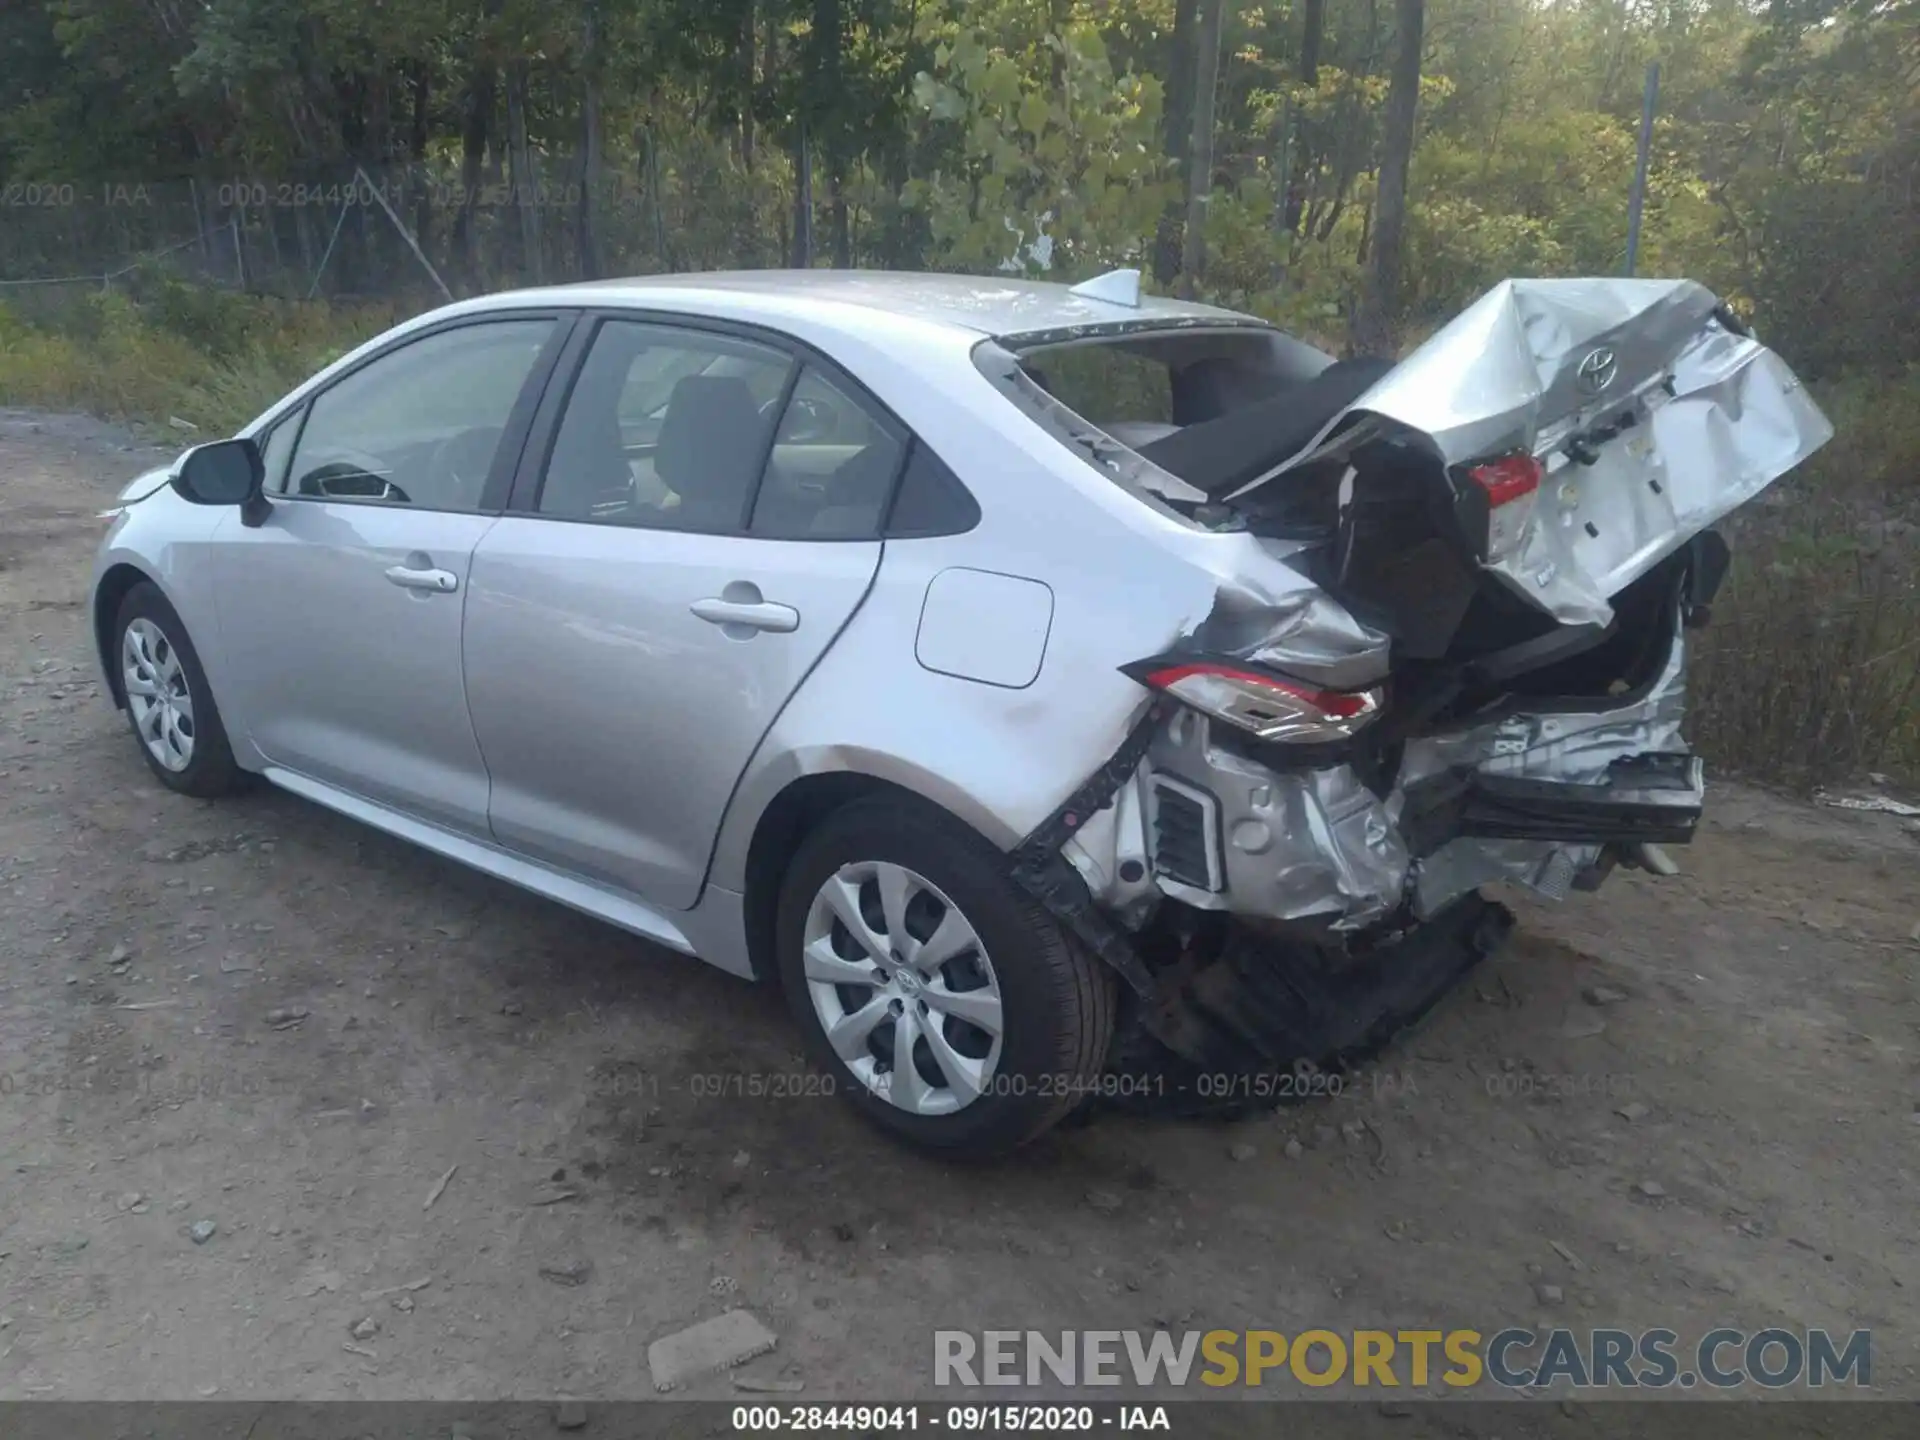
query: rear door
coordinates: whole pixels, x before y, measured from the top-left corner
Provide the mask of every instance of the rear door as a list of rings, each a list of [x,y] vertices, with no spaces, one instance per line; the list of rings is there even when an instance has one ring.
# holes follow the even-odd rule
[[[572,384],[552,386],[535,434],[511,510],[482,538],[473,555],[464,634],[464,670],[475,732],[491,778],[490,826],[500,844],[671,908],[696,902],[719,823],[735,782],[774,718],[862,601],[880,560],[879,524],[905,452],[905,434],[842,376],[766,336],[610,317],[582,335]]]

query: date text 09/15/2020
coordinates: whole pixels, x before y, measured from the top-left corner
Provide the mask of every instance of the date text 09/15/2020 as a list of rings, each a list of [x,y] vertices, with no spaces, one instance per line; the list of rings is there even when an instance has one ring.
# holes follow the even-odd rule
[[[875,1433],[929,1430],[968,1434],[987,1432],[1025,1432],[1172,1431],[1172,1425],[1165,1405],[1041,1405],[1033,1404],[922,1406],[913,1404],[738,1405],[732,1408],[731,1425],[736,1433],[782,1433],[796,1431]]]

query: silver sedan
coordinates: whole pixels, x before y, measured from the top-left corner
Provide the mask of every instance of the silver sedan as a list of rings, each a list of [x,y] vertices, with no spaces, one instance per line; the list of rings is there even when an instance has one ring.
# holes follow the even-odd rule
[[[207,799],[260,779],[739,975],[781,985],[819,1066],[872,1120],[944,1153],[1001,1152],[1102,1099],[1199,1110],[1308,1094],[1426,1010],[1505,929],[1479,886],[1507,880],[1557,897],[1621,864],[1662,871],[1701,813],[1701,769],[1680,735],[1686,628],[1705,621],[1727,554],[1710,525],[1825,441],[1827,425],[1785,366],[1702,288],[1681,282],[1507,282],[1399,363],[1333,357],[1248,315],[1143,297],[1131,271],[1070,287],[956,276],[770,272],[624,281],[502,294],[436,310],[377,338],[307,381],[232,439],[198,447],[124,491],[98,556],[92,615],[110,691],[161,784]]]

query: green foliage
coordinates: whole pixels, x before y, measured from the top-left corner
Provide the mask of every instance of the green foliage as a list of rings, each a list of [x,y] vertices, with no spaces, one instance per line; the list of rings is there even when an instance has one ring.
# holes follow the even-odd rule
[[[203,185],[138,238],[121,215],[10,215],[0,231],[0,275],[57,273],[91,241],[108,261],[181,238],[180,226],[234,219],[217,182],[253,178],[344,181],[360,166],[410,185],[406,211],[440,268],[472,288],[570,276],[589,249],[625,271],[780,263],[795,250],[803,153],[811,173],[813,252],[857,263],[1060,273],[1178,255],[1194,57],[1165,0],[559,0],[18,0],[0,9],[0,182],[56,180],[95,195],[105,179]],[[1747,307],[1805,371],[1832,374],[1920,360],[1920,215],[1913,176],[1920,171],[1920,5],[1683,0],[1649,8],[1616,0],[1428,0],[1418,143],[1412,170],[1398,328],[1418,332],[1503,275],[1619,271],[1645,66],[1664,67],[1640,271],[1698,276]],[[1329,0],[1313,75],[1301,73],[1303,6],[1227,7],[1203,289],[1217,297],[1338,336],[1369,261],[1393,20],[1390,6]],[[565,197],[523,218],[510,204],[460,205],[464,173],[578,192],[590,83],[598,97],[596,206]],[[381,244],[349,226],[327,284],[382,293],[419,271],[380,218]],[[274,265],[309,276],[330,216],[250,211],[238,217]],[[515,156],[507,95],[517,76],[527,150]],[[590,207],[601,230],[591,248],[579,240]]]
[[[960,162],[910,182],[902,198],[926,217],[932,241],[929,259],[944,268],[1074,276],[1139,261],[1161,214],[1177,192],[1157,143],[1162,87],[1153,77],[1115,71],[1099,33],[1079,24],[1023,53],[1012,52],[981,30],[959,30],[937,48],[934,69],[915,76],[914,101],[932,123],[952,132]]]
[[[1835,438],[1761,503],[1734,517],[1734,566],[1707,629],[1697,633],[1691,665],[1689,737],[1717,764],[1810,786],[1882,769],[1920,778],[1920,544],[1920,369],[1850,374],[1813,388],[1835,428]]]
[[[1810,786],[1880,770],[1920,776],[1920,596],[1910,564],[1889,563],[1845,537],[1790,531],[1749,537],[1708,629],[1700,634],[1690,661],[1690,740],[1718,766]]]
[[[424,271],[385,212],[363,203],[343,218],[339,194],[364,169],[453,288],[471,291],[582,275],[788,264],[810,232],[812,261],[1077,277],[1129,263],[1173,279],[1181,254],[1197,66],[1172,0],[541,0],[8,0],[0,5],[0,279],[116,273],[111,286],[0,289],[0,403],[57,405],[228,431],[425,288]],[[1732,299],[1819,390],[1838,436],[1789,486],[1791,506],[1756,508],[1721,624],[1702,637],[1700,739],[1717,758],[1764,769],[1920,761],[1911,523],[1920,504],[1920,3],[1799,0],[1428,0],[1397,309],[1386,319],[1406,344],[1503,276],[1620,273],[1647,66],[1662,67],[1638,272],[1696,277]],[[1327,349],[1343,348],[1374,252],[1396,5],[1328,0],[1312,66],[1304,64],[1304,4],[1226,6],[1199,294],[1276,320]],[[1148,416],[1165,398],[1062,354],[1055,379]],[[306,295],[325,250],[321,292],[389,297],[386,307],[273,302],[212,291],[206,277]],[[139,182],[152,204],[103,200],[112,181]],[[263,201],[284,180],[322,200]],[[58,204],[12,204],[52,182]]]
[[[309,374],[399,318],[385,306],[347,308],[282,302],[202,291],[169,283],[144,304],[123,292],[90,292],[42,305],[31,319],[14,307],[0,306],[0,404],[89,411],[117,420],[161,426],[177,416],[209,434],[229,434],[248,422]]]

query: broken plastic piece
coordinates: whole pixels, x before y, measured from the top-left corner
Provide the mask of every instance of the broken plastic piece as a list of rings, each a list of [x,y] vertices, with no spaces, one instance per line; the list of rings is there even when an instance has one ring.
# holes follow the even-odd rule
[[[1680,874],[1679,866],[1661,845],[1650,842],[1643,842],[1634,848],[1634,855],[1639,868],[1657,876],[1670,877]]]

